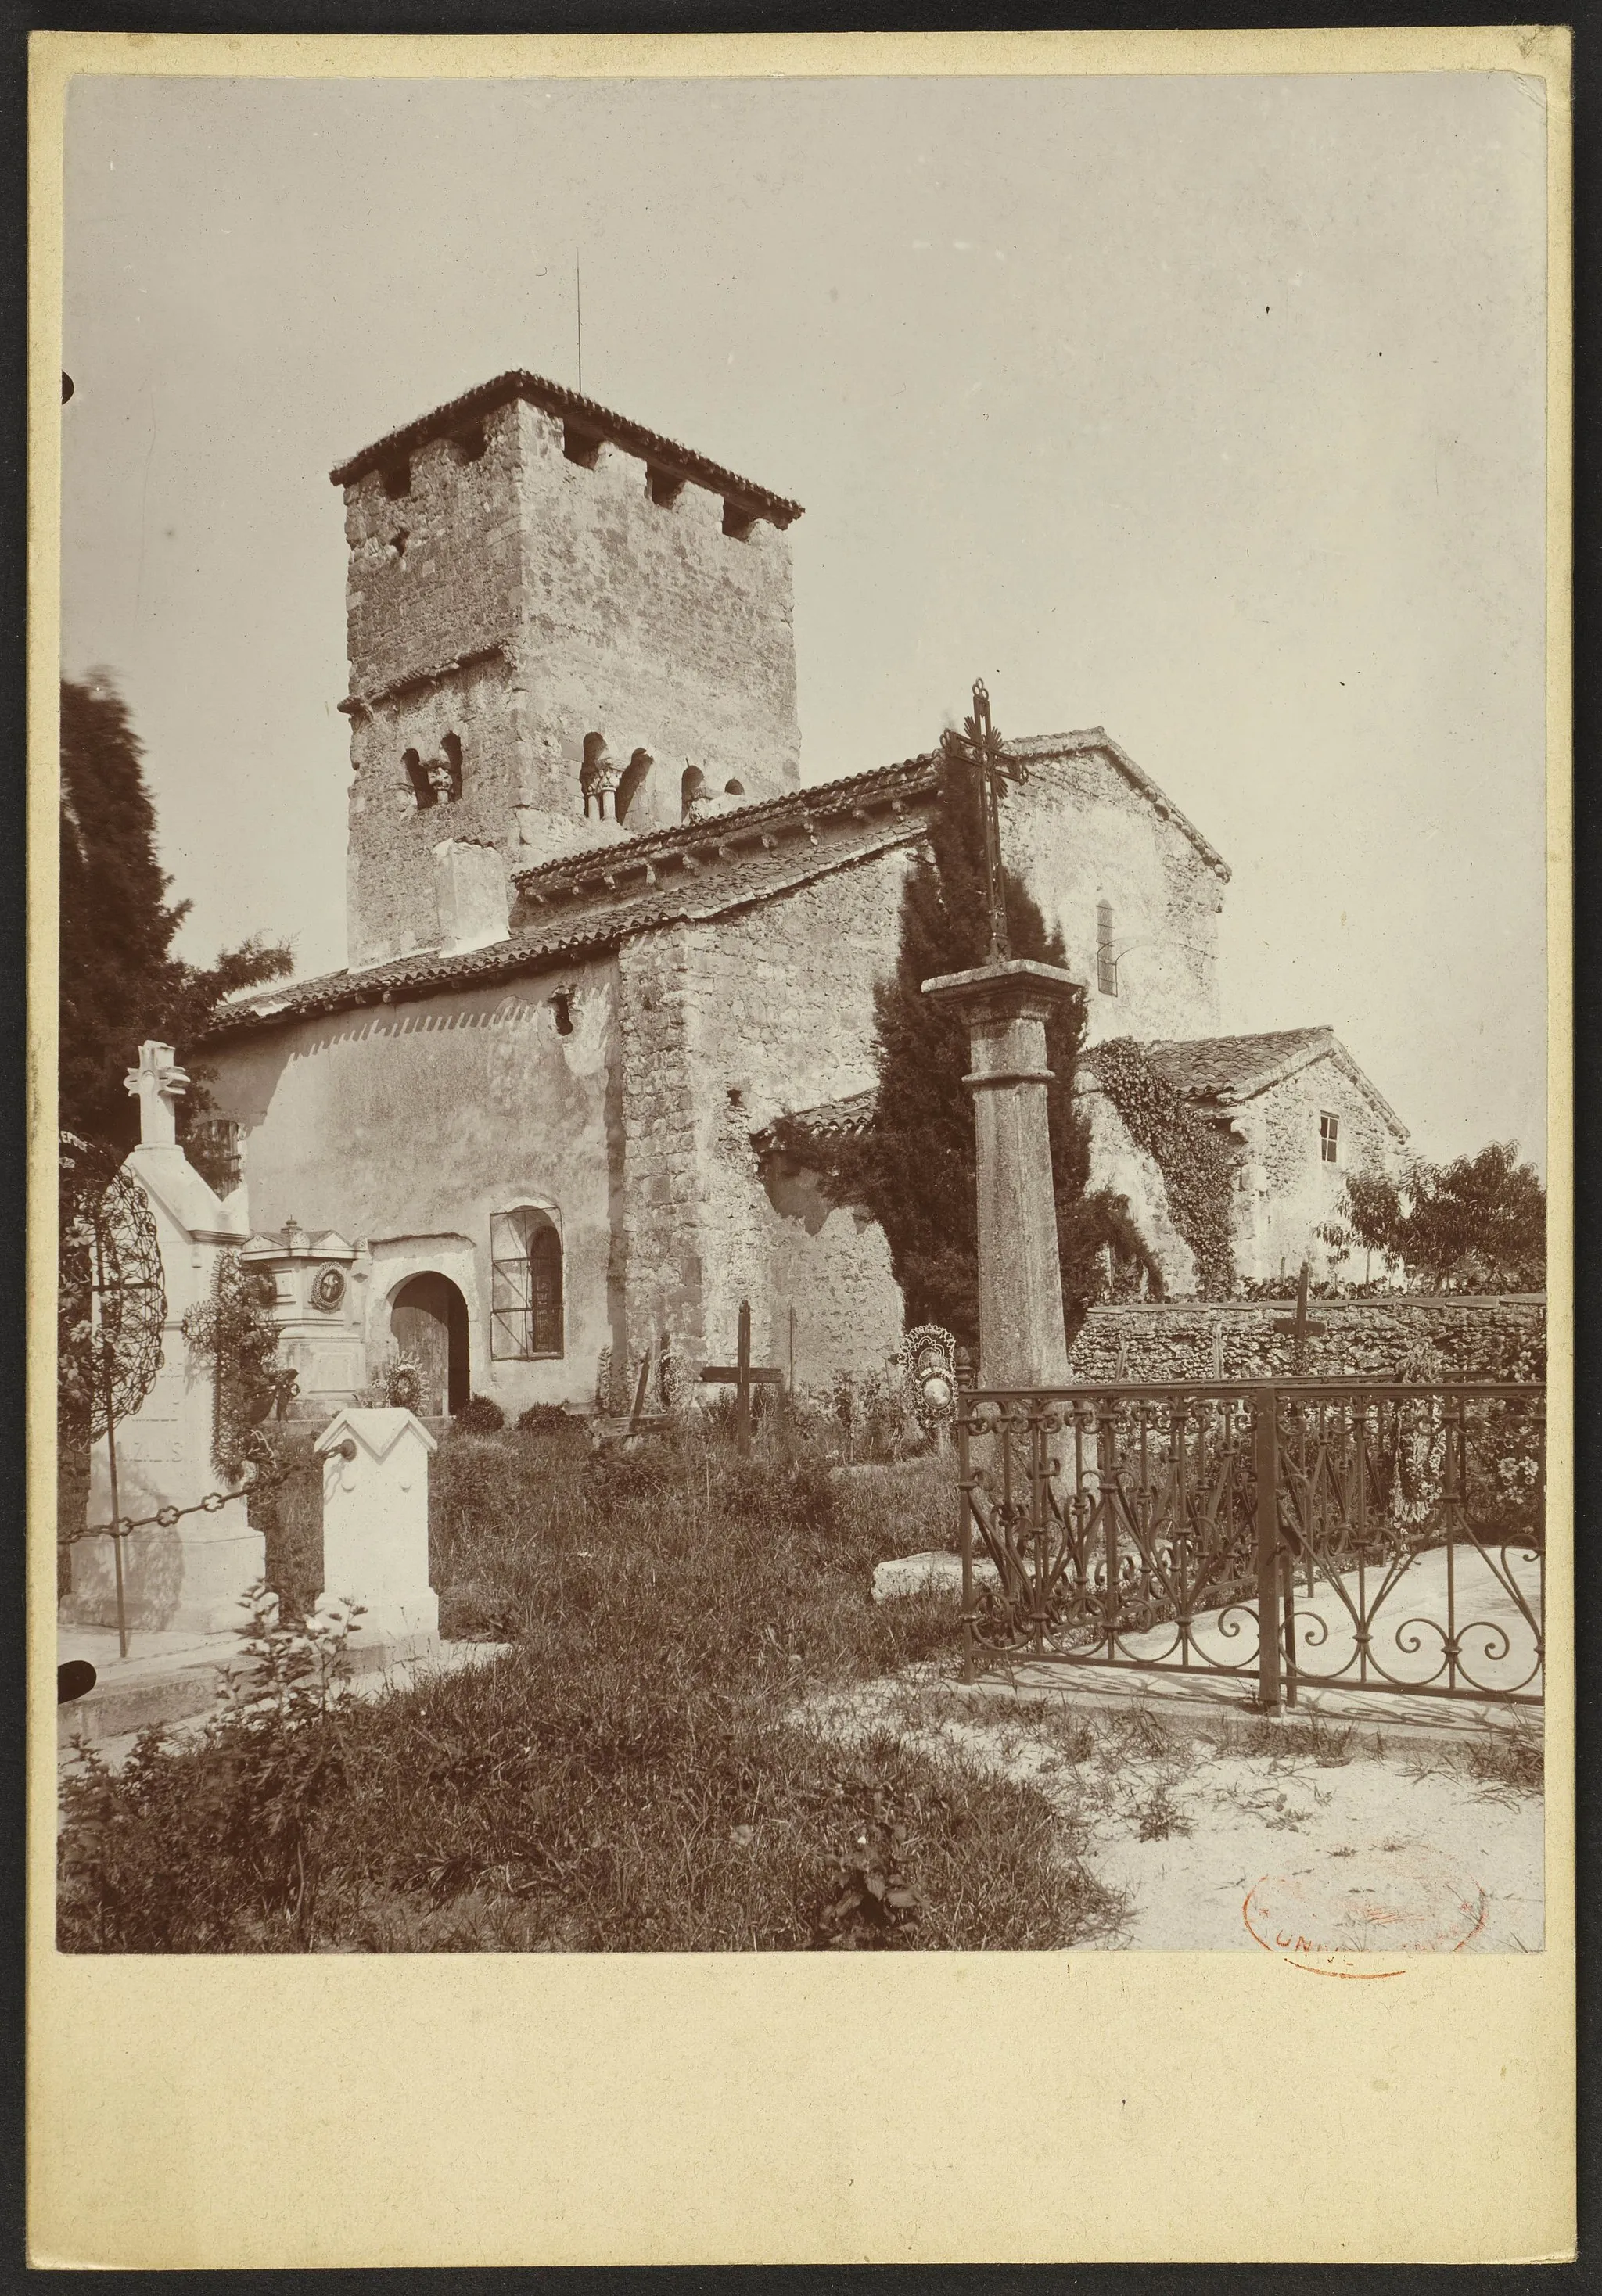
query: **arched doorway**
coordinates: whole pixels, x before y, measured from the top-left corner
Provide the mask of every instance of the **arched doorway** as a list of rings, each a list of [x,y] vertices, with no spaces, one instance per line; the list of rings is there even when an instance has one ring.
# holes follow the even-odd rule
[[[468,1310],[459,1288],[443,1275],[431,1272],[411,1278],[393,1296],[390,1314],[391,1333],[399,1352],[418,1365],[425,1389],[422,1407],[424,1414],[457,1413],[468,1400],[470,1390]]]

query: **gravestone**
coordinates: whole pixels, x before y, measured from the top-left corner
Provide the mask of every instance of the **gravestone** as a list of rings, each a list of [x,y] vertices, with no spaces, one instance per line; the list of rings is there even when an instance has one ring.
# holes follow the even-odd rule
[[[280,1364],[296,1373],[296,1416],[321,1418],[361,1389],[367,1380],[360,1280],[356,1247],[333,1230],[309,1234],[291,1219],[275,1233],[252,1234],[241,1253],[242,1265],[268,1280],[274,1292],[273,1313],[280,1332]]]
[[[166,1300],[161,1367],[142,1407],[115,1425],[119,1520],[140,1520],[165,1508],[191,1509],[218,1487],[212,1459],[216,1374],[210,1360],[194,1361],[180,1328],[187,1309],[209,1296],[219,1255],[243,1244],[246,1232],[191,1164],[176,1137],[175,1107],[188,1081],[168,1046],[147,1040],[124,1083],[140,1101],[141,1140],[122,1168],[144,1191],[157,1228]],[[226,1493],[214,1511],[184,1513],[175,1523],[130,1532],[124,1540],[125,1613],[131,1631],[213,1633],[233,1629],[246,1620],[245,1591],[265,1577],[265,1542],[248,1522],[245,1497]],[[61,1608],[63,1620],[81,1627],[117,1625],[116,1569],[111,1538],[82,1537],[71,1547],[71,1587]],[[104,1435],[92,1446],[86,1521],[92,1526],[111,1520],[111,1457]]]
[[[348,1408],[339,1410],[314,1447],[323,1466],[323,1587],[318,1609],[361,1607],[346,1647],[356,1665],[430,1655],[439,1649],[439,1599],[429,1579],[428,1506],[430,1459],[437,1448],[435,1439],[411,1412],[401,1408]]]

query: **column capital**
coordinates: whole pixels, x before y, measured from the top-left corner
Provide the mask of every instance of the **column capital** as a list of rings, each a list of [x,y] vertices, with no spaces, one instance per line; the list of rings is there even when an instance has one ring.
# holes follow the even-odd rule
[[[923,982],[921,992],[975,1019],[1002,1021],[1028,1018],[1045,1020],[1083,988],[1065,969],[1036,959],[1013,958],[960,972],[932,977]]]

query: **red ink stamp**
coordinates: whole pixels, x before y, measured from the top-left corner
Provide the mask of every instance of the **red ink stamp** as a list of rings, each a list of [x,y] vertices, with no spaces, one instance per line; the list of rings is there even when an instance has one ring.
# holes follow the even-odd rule
[[[1264,1949],[1310,1973],[1368,1980],[1401,1975],[1409,1955],[1460,1951],[1483,1926],[1489,1907],[1480,1885],[1425,1849],[1411,1846],[1261,1878],[1243,1902],[1243,1915],[1248,1932]]]

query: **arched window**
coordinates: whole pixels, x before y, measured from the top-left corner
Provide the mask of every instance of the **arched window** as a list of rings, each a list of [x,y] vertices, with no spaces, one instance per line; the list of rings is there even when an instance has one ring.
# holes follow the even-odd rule
[[[725,784],[725,794],[732,796],[744,796],[744,784],[739,779],[730,779]]]
[[[461,795],[463,782],[463,753],[460,740],[453,732],[444,734],[439,752],[424,759],[415,748],[404,751],[403,764],[418,810],[455,802]]]
[[[563,1275],[562,1238],[554,1218],[545,1210],[525,1206],[491,1216],[491,1354],[494,1358],[520,1360],[561,1357],[563,1353]]]
[[[692,817],[692,808],[708,794],[705,775],[700,767],[692,766],[687,767],[681,779],[681,816],[686,822]]]

